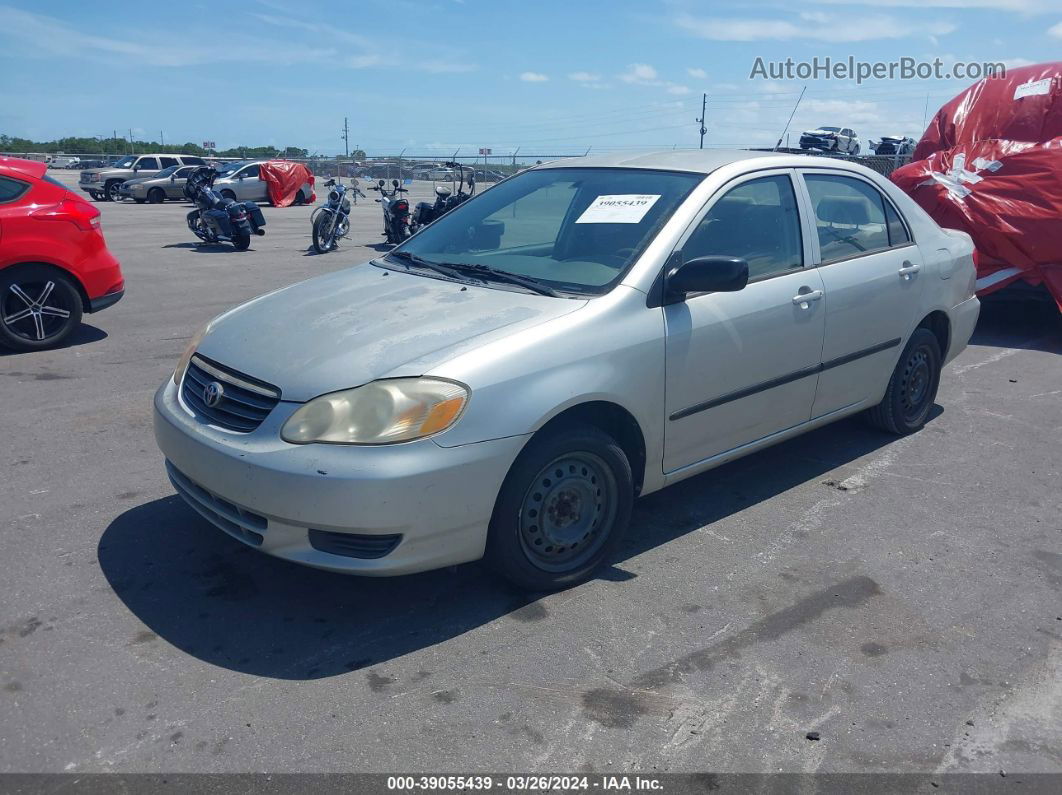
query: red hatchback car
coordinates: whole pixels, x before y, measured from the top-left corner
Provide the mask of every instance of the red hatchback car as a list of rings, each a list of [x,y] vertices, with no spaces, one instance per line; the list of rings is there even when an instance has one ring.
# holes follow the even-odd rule
[[[37,350],[58,345],[80,324],[83,312],[97,312],[117,302],[124,294],[124,280],[119,263],[109,251],[100,228],[100,211],[46,174],[46,163],[0,156],[0,344],[21,351]]]

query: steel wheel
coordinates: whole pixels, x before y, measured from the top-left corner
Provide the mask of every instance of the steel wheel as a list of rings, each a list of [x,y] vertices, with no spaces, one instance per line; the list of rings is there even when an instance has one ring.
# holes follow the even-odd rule
[[[926,346],[920,346],[912,350],[904,366],[904,374],[900,384],[900,397],[903,420],[910,423],[915,422],[925,410],[927,400],[931,394],[931,386],[934,380],[930,362],[930,353]]]
[[[0,341],[16,349],[29,350],[45,348],[58,343],[70,333],[80,322],[82,311],[80,296],[67,279],[48,270],[35,268],[27,269],[20,268],[0,280]]]
[[[519,531],[521,546],[528,559],[538,568],[552,572],[567,571],[578,567],[596,553],[608,536],[600,530],[610,528],[617,506],[617,486],[611,470],[599,456],[588,452],[573,452],[558,457],[543,468],[532,482],[521,505]]]

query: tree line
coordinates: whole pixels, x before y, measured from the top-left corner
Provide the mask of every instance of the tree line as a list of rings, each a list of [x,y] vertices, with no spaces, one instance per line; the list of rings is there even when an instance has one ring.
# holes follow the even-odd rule
[[[280,148],[268,146],[240,146],[222,150],[208,150],[192,142],[180,144],[163,144],[153,141],[129,140],[121,138],[83,137],[66,137],[51,141],[35,141],[25,138],[0,134],[0,151],[22,153],[38,153],[75,155],[88,154],[117,155],[147,153],[167,153],[247,159],[288,158],[310,158],[308,149],[291,146]],[[352,159],[361,160],[365,158],[364,150],[351,153]]]

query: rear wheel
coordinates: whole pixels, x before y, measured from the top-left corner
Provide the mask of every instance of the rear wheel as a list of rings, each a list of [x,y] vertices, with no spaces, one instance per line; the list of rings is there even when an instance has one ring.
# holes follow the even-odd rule
[[[91,198],[95,201],[100,201],[104,200],[104,195],[98,191],[90,191],[89,194]]]
[[[147,201],[154,204],[163,203],[165,199],[165,193],[162,188],[155,187],[150,190],[147,196]]]
[[[525,590],[542,591],[569,587],[583,581],[614,552],[629,522],[634,493],[632,473],[628,459],[614,439],[594,427],[570,426],[533,439],[517,459],[502,485],[490,525],[486,556],[491,566],[506,579]]]
[[[912,335],[901,356],[891,377],[883,401],[868,411],[867,417],[873,425],[894,434],[905,435],[919,430],[924,426],[936,397],[942,365],[942,356],[937,338],[932,332],[924,328],[918,328]]]
[[[249,248],[251,239],[250,236],[240,231],[234,231],[232,237],[232,242],[237,251],[244,251]]]
[[[312,231],[312,237],[314,250],[321,255],[335,248],[335,241],[333,235],[333,230],[336,220],[335,214],[331,212],[320,212],[314,221]]]
[[[83,310],[81,296],[71,279],[54,268],[32,265],[11,267],[0,272],[0,343],[15,350],[26,351],[40,350],[58,345],[69,336],[80,323]]]
[[[105,196],[108,201],[117,202],[121,200],[120,190],[121,184],[121,180],[113,180],[105,184]]]

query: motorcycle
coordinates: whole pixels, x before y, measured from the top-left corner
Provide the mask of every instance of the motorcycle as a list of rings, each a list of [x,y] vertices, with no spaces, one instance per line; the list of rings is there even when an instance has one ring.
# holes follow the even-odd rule
[[[392,189],[388,192],[385,181],[381,179],[376,186],[372,186],[370,190],[378,191],[380,195],[376,202],[381,203],[384,217],[384,233],[387,243],[396,244],[401,243],[411,235],[409,203],[406,198],[398,196],[399,193],[407,193],[406,189],[399,186],[398,180],[392,179]]]
[[[224,197],[212,188],[218,172],[210,167],[199,167],[187,178],[183,191],[186,198],[197,207],[186,215],[186,219],[189,229],[202,240],[208,243],[231,242],[237,250],[242,251],[249,249],[251,235],[264,236],[265,217],[254,201],[239,202]]]
[[[458,171],[459,177],[456,194],[448,187],[440,185],[435,188],[436,198],[434,203],[424,202],[419,202],[416,206],[411,223],[411,232],[415,232],[436,220],[443,215],[458,206],[472,196],[475,191],[475,184],[474,171],[470,169],[467,183],[469,188],[468,192],[463,191],[466,182],[463,165],[456,162],[447,162],[447,166]]]
[[[351,203],[347,195],[348,189],[341,180],[329,179],[324,185],[330,188],[326,203],[315,210],[312,216],[312,238],[314,250],[320,255],[338,247],[338,240],[348,234],[350,226],[349,219]],[[358,187],[354,186],[350,189],[356,192]]]

